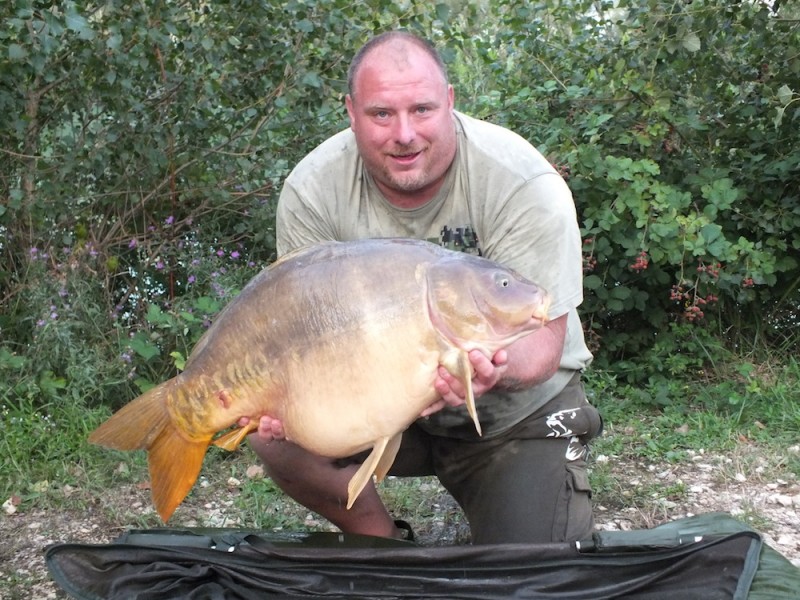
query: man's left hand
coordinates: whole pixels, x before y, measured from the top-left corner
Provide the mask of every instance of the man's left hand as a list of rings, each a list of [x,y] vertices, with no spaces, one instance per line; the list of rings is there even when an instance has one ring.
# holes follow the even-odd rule
[[[473,370],[472,385],[473,395],[476,399],[495,386],[505,371],[508,358],[506,350],[500,350],[490,359],[478,350],[473,350],[468,354]],[[428,416],[448,406],[459,406],[465,403],[466,390],[461,381],[440,365],[437,379],[434,383],[434,387],[441,397],[423,411],[420,416]]]

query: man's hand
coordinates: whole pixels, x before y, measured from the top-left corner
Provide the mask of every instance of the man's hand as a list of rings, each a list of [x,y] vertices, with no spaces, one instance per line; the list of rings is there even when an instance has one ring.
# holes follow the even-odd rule
[[[259,418],[259,426],[256,433],[262,441],[267,442],[278,440],[285,440],[286,438],[282,422],[269,416],[264,415]],[[240,427],[246,426],[250,421],[250,417],[243,417],[237,422]]]
[[[514,342],[505,349],[497,351],[491,360],[477,350],[470,351],[469,356],[474,372],[472,381],[473,393],[476,399],[494,387],[509,391],[518,391],[542,383],[554,375],[559,367],[565,340],[568,315],[565,314],[550,321],[541,329]],[[434,386],[441,398],[422,411],[420,417],[428,416],[448,406],[459,406],[465,402],[465,391],[463,385],[441,365]]]
[[[478,350],[474,350],[469,353],[469,357],[473,370],[472,386],[473,394],[476,399],[495,386],[505,372],[508,358],[506,350],[500,350],[490,359]],[[461,382],[444,368],[440,365],[437,379],[434,383],[434,387],[439,394],[441,398],[422,411],[420,417],[428,416],[448,406],[459,406],[465,403],[466,395],[466,390]]]

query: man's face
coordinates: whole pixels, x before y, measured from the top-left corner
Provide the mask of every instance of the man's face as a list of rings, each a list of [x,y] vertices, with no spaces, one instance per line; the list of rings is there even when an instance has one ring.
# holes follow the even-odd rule
[[[404,208],[419,206],[432,198],[439,189],[454,158],[456,149],[456,136],[453,116],[454,96],[452,87],[448,85],[433,59],[423,49],[404,41],[394,41],[375,48],[364,58],[356,74],[352,97],[348,95],[346,103],[351,125],[362,159],[380,189],[391,203]]]

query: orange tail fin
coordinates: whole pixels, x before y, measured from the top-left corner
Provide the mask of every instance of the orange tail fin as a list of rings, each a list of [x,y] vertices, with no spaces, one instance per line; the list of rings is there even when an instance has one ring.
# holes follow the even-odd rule
[[[120,450],[144,449],[148,451],[148,459],[151,482],[151,493],[154,505],[162,520],[166,522],[191,489],[199,474],[205,454],[211,441],[211,436],[204,440],[188,440],[175,425],[169,416],[166,401],[171,391],[173,382],[168,381],[143,394],[126,405],[89,435],[89,442],[95,444]]]

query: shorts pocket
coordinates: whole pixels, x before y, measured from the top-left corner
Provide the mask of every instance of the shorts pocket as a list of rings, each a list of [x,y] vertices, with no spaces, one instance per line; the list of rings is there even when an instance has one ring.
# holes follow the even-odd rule
[[[566,463],[564,484],[554,524],[552,540],[556,542],[576,541],[590,536],[594,527],[591,498],[591,488],[585,461],[579,460]]]

